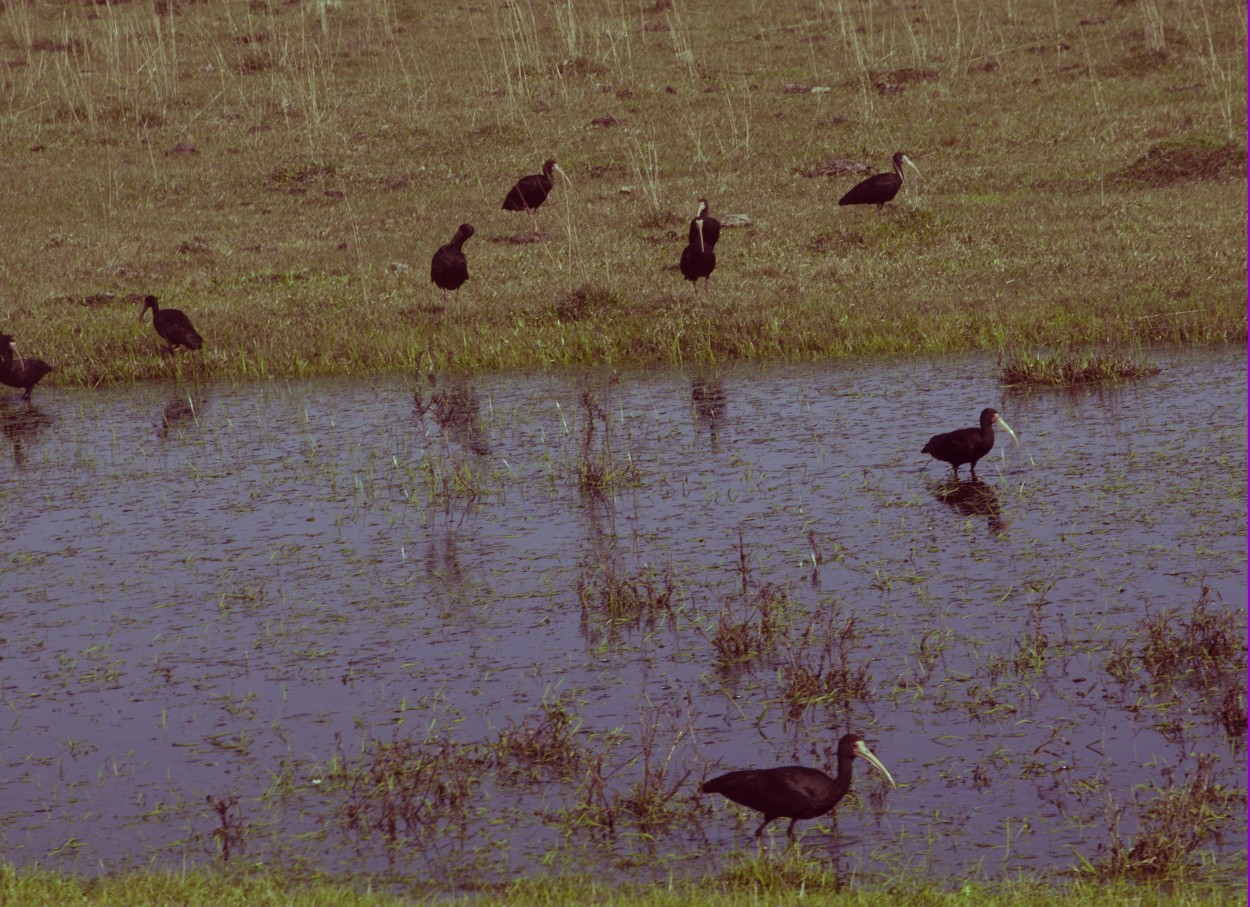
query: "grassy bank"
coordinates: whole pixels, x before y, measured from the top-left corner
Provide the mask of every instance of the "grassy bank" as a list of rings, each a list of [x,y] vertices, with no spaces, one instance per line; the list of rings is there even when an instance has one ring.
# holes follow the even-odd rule
[[[72,5],[34,0],[0,12],[0,54],[5,62],[0,158],[9,233],[0,274],[0,327],[16,335],[23,351],[58,366],[48,383],[101,384],[178,375],[254,377],[440,369],[521,368],[570,363],[681,363],[966,350],[1238,341],[1245,338],[1245,6],[1184,0],[1066,5],[1034,0],[901,6],[866,0],[814,4],[608,0],[569,4],[509,0],[498,4],[175,0]],[[677,270],[686,225],[704,195],[716,216],[745,213],[751,224],[724,231],[709,296],[696,298]],[[498,209],[508,187],[550,155],[570,174],[539,214],[548,242],[514,243],[529,218]],[[900,148],[922,169],[887,210],[836,207],[836,199],[861,177],[846,161],[882,170]],[[137,322],[143,293],[188,312],[208,342],[203,353],[166,358],[150,325]],[[467,245],[471,281],[447,307],[428,279],[429,258],[463,220],[479,231]]]
[[[54,904],[59,907],[164,904],[264,907],[271,905],[369,905],[375,907],[419,903],[494,905],[612,905],[642,907],[794,904],[797,898],[804,903],[845,907],[953,907],[975,903],[979,907],[1153,907],[1230,907],[1247,903],[1244,888],[1206,884],[1178,886],[1128,884],[1121,882],[1072,882],[1057,887],[1021,880],[988,884],[970,883],[947,888],[915,881],[868,887],[846,886],[829,874],[810,873],[798,880],[784,878],[784,873],[761,870],[762,863],[751,862],[741,876],[636,886],[609,886],[588,878],[522,881],[492,889],[458,895],[405,893],[397,889],[380,890],[328,881],[298,882],[277,877],[236,877],[200,871],[179,874],[130,873],[93,880],[0,868],[0,895],[7,904],[35,905]]]

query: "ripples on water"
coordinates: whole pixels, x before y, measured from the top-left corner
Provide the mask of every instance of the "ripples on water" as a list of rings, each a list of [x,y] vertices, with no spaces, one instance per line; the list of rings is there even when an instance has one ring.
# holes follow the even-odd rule
[[[0,491],[4,546],[0,681],[11,718],[4,742],[5,858],[77,869],[215,855],[220,818],[206,798],[238,797],[239,847],[249,860],[318,860],[347,871],[387,867],[385,842],[343,829],[341,803],[318,787],[329,759],[359,760],[362,740],[486,743],[553,702],[575,717],[586,745],[604,754],[606,797],[624,798],[643,773],[639,752],[666,763],[682,819],[658,831],[654,857],[623,815],[617,837],[564,832],[558,820],[587,799],[586,771],[522,784],[484,768],[467,814],[408,839],[392,868],[460,880],[513,872],[552,852],[552,864],[630,874],[692,867],[748,846],[756,818],[693,796],[699,778],[719,769],[799,762],[826,766],[842,731],[861,731],[902,787],[887,794],[863,767],[831,840],[811,821],[805,840],[852,869],[948,874],[1063,869],[1107,843],[1107,798],[1129,805],[1121,832],[1132,835],[1134,786],[1187,777],[1199,752],[1217,755],[1219,782],[1243,788],[1244,731],[1230,735],[1200,698],[1114,682],[1106,662],[1147,615],[1208,601],[1235,612],[1244,639],[1246,439],[1244,354],[1238,351],[1165,355],[1161,376],[1125,386],[1069,392],[1004,393],[985,358],[676,373],[503,375],[429,385],[387,379],[49,392],[29,409],[12,396],[0,404],[0,429],[12,455]],[[979,466],[980,484],[951,482],[949,468],[918,453],[930,434],[973,424],[982,406],[996,406],[1021,436],[1023,448],[998,446]],[[718,669],[712,640],[722,613],[749,617],[766,588],[792,619],[773,651],[746,665]],[[789,664],[832,668],[838,659],[867,689],[848,700],[793,709],[782,694]],[[579,488],[589,391],[606,414],[585,450],[623,478],[602,495]],[[612,584],[666,598],[668,607],[641,617],[606,606]]]

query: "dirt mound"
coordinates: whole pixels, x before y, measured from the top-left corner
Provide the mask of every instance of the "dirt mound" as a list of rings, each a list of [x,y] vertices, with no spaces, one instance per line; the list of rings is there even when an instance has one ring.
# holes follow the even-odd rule
[[[1163,142],[1152,147],[1141,157],[1126,167],[1110,174],[1108,178],[1111,182],[1135,186],[1161,187],[1189,180],[1216,180],[1246,178],[1246,149],[1235,142],[1229,142],[1221,145],[1190,140]]]

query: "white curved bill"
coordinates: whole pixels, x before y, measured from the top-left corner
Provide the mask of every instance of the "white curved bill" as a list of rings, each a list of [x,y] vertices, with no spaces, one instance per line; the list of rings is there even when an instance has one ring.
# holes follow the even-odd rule
[[[1013,429],[999,416],[995,416],[994,424],[1005,429],[1015,442],[1017,447],[1021,446],[1017,436]]]
[[[898,788],[890,773],[871,751],[863,741],[859,741],[855,745],[856,754],[867,761],[882,774],[892,787]]]

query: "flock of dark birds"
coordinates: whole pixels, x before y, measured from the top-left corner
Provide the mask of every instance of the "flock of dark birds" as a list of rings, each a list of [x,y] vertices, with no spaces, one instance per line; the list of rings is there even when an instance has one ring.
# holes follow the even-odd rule
[[[702,783],[701,792],[721,795],[764,816],[754,835],[759,842],[767,825],[779,818],[790,818],[786,836],[793,841],[795,822],[830,814],[851,786],[853,759],[861,757],[882,774],[891,787],[897,784],[860,736],[848,733],[838,741],[836,777],[831,778],[820,770],[798,765],[730,772]],[[1001,426],[1019,443],[1014,432],[993,408],[985,408],[980,415],[980,426],[934,435],[920,451],[951,465],[957,480],[960,465],[970,464],[972,480],[976,480],[975,465],[995,446],[994,426]],[[697,214],[690,222],[686,244],[678,265],[683,276],[697,290],[699,278],[707,282],[716,265],[715,248],[720,236],[721,223],[711,216],[706,198],[700,198]],[[463,245],[476,232],[471,224],[460,224],[451,240],[436,251],[431,262],[431,281],[446,294],[456,293],[469,277]],[[169,346],[169,351],[202,349],[203,340],[185,313],[176,309],[161,309],[155,296],[147,295],[138,318],[142,321],[150,308],[155,331]],[[879,210],[896,196],[904,181],[904,165],[916,167],[903,152],[893,154],[893,172],[869,176],[842,196],[838,205],[876,204]],[[29,402],[33,388],[53,367],[38,359],[18,357],[13,337],[0,332],[0,383],[24,390],[23,399]],[[507,192],[502,209],[529,213],[538,231],[536,211],[544,204],[554,185],[553,173],[562,172],[554,159],[547,159],[541,173],[523,177]]]
[[[698,280],[703,278],[705,287],[716,265],[715,247],[720,237],[721,223],[710,215],[707,198],[700,198],[698,212],[689,225],[688,241],[681,254],[679,268],[684,278],[692,283],[697,292]],[[840,198],[839,206],[876,204],[880,215],[885,204],[894,199],[904,182],[904,165],[920,172],[904,152],[897,152],[892,156],[893,172],[875,174],[857,184]],[[445,303],[447,292],[454,292],[458,298],[459,289],[468,279],[468,267],[462,244],[475,232],[471,224],[460,224],[450,243],[436,250],[431,263],[431,281],[443,291]],[[564,175],[555,159],[546,159],[540,173],[522,177],[507,193],[502,206],[503,210],[527,212],[533,220],[534,232],[538,234],[537,211],[546,201],[554,186],[553,172]]]

